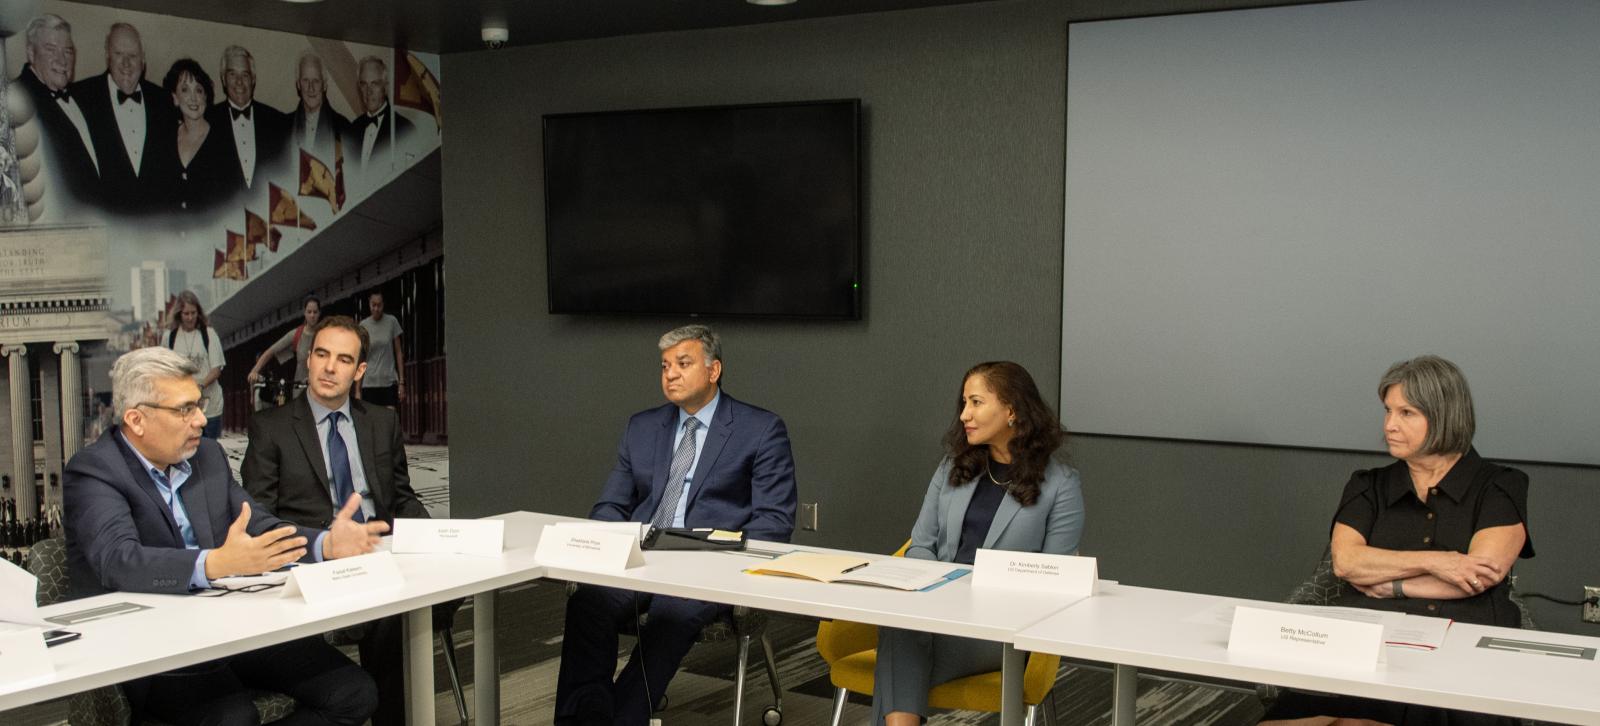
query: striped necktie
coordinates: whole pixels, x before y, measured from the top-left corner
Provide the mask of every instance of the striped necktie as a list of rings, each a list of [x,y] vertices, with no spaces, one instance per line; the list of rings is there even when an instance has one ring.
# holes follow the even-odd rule
[[[661,501],[651,521],[652,527],[665,528],[673,525],[678,505],[683,493],[684,485],[695,459],[696,441],[695,433],[701,423],[691,415],[683,423],[684,432],[681,441],[674,454],[669,470],[669,475]]]

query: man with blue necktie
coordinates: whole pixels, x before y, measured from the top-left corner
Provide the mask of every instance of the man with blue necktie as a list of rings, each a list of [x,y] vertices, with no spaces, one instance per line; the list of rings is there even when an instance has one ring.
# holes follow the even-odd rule
[[[249,441],[240,473],[245,487],[263,509],[291,523],[314,527],[333,518],[336,505],[359,493],[362,505],[352,518],[392,525],[395,517],[425,518],[429,515],[410,485],[398,416],[393,410],[352,399],[350,392],[366,371],[369,341],[365,330],[349,316],[329,316],[304,333],[311,338],[306,393],[283,406],[254,413],[248,430]],[[398,616],[369,623],[358,645],[362,664],[378,685],[379,705],[371,720],[374,726],[400,725],[405,722],[401,622]],[[453,616],[454,604],[442,611]]]
[[[659,339],[662,390],[669,403],[634,415],[627,424],[613,469],[589,518],[598,520],[648,523],[656,527],[690,527],[742,531],[752,539],[787,542],[792,534],[797,498],[794,466],[785,425],[777,415],[734,399],[720,390],[722,363],[720,337],[706,325],[690,325],[668,332]],[[555,708],[556,724],[646,724],[683,658],[704,626],[729,614],[729,605],[582,585],[568,601]],[[619,628],[646,612],[648,622],[622,671],[613,682]]]

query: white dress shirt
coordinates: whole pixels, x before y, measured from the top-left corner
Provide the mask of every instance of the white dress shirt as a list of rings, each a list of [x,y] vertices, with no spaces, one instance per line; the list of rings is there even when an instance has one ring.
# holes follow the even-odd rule
[[[253,110],[250,106],[243,108],[234,106],[231,100],[227,102],[236,150],[247,189],[253,185],[253,174],[256,163],[256,155]],[[233,110],[243,111],[251,108],[251,114],[234,116]]]
[[[156,99],[144,98],[140,103],[130,99],[119,103],[118,98],[119,88],[107,73],[108,92],[114,116],[119,130],[119,134],[131,166],[136,176],[140,171],[147,129],[146,111],[142,103],[153,103]]]

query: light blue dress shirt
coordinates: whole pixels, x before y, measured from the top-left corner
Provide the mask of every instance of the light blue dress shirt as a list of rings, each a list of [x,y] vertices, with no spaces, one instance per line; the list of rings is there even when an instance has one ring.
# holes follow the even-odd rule
[[[192,475],[192,466],[186,459],[164,472],[151,462],[119,431],[119,435],[138,459],[155,485],[178,525],[186,549],[199,549],[192,525],[178,491]],[[209,589],[209,581],[205,574],[205,566],[210,550],[200,549],[189,584],[191,590]]]
[[[707,440],[711,432],[715,412],[720,400],[720,388],[711,401],[693,415],[700,423],[700,427],[696,432],[694,463],[689,468],[671,525],[676,528],[684,527],[685,517],[700,458]],[[676,451],[684,434],[683,423],[691,416],[680,407],[676,430],[671,451]]]
[[[352,454],[349,461],[354,491],[362,496],[361,510],[369,522],[375,518],[375,506],[372,500],[357,443],[357,439],[351,415],[351,407],[348,396],[338,411],[342,414],[339,424],[339,434],[345,443],[346,451]],[[308,395],[306,398],[314,417],[323,459],[328,478],[329,494],[336,511],[344,505],[334,488],[331,463],[327,446],[329,427],[329,415],[335,411],[324,406]]]

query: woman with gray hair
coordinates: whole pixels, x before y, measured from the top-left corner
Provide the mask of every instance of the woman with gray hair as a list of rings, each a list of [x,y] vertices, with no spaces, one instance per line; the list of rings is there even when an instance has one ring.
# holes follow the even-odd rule
[[[1356,471],[1346,485],[1333,520],[1330,548],[1334,573],[1347,585],[1335,604],[1449,618],[1460,622],[1518,627],[1521,614],[1511,599],[1508,577],[1515,560],[1535,556],[1527,528],[1527,477],[1523,472],[1483,460],[1472,446],[1475,422],[1471,393],[1459,368],[1443,358],[1427,355],[1392,365],[1377,388],[1384,407],[1383,436],[1390,454],[1398,460],[1383,468]],[[1490,724],[1510,721],[1496,717],[1365,699],[1288,692],[1268,712],[1265,719],[1312,719],[1295,723],[1330,723],[1337,717],[1391,724]]]

